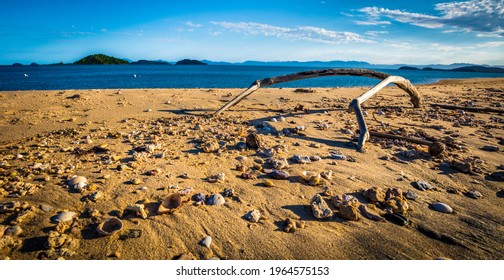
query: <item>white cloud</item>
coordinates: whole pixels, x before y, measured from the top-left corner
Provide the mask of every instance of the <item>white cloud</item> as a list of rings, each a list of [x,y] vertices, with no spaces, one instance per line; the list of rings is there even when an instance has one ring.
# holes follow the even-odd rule
[[[232,30],[230,31],[251,35],[261,35],[269,37],[275,37],[287,40],[321,42],[321,43],[336,44],[356,42],[367,43],[373,43],[374,41],[363,38],[361,35],[351,32],[341,32],[329,30],[322,28],[310,26],[303,26],[294,28],[280,27],[266,24],[251,22],[211,22],[212,24],[220,26],[225,29]]]
[[[366,35],[374,37],[377,37],[384,34],[388,34],[388,31],[369,31],[365,32]]]
[[[353,21],[358,25],[388,25],[392,23],[389,21],[378,21],[371,20],[367,21]]]
[[[360,12],[365,13],[373,20],[376,21],[383,17],[389,18],[404,23],[427,28],[437,28],[446,27],[457,28],[461,30],[477,32],[480,34],[488,34],[500,36],[504,36],[504,0],[469,0],[471,1],[448,2],[435,4],[434,9],[440,13],[440,16],[417,13],[374,7],[366,7],[359,10]]]
[[[192,22],[192,21],[188,21],[184,23],[186,25],[193,28],[199,28],[203,26],[202,24],[197,24]]]
[[[433,47],[431,48],[437,51],[446,52],[460,51],[464,49],[464,48],[465,47],[459,47],[447,45],[445,45],[437,43],[434,43],[430,45]],[[465,49],[469,49],[467,48],[465,48]]]
[[[489,42],[478,44],[477,43],[477,47],[482,47],[480,48],[489,47],[497,47],[502,46],[504,45],[504,41],[496,41],[492,42]]]

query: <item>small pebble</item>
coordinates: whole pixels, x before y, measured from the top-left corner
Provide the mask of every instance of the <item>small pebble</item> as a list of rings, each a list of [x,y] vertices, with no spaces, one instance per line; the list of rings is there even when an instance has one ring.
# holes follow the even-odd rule
[[[208,248],[210,247],[212,242],[212,238],[209,236],[207,236],[201,240],[200,243],[202,245]]]
[[[247,221],[255,223],[259,222],[259,221],[261,217],[261,213],[257,210],[253,210],[249,212],[244,216],[244,217]]]
[[[497,152],[501,149],[497,146],[491,145],[486,145],[482,147],[481,150],[492,152]]]
[[[431,205],[433,209],[439,212],[446,213],[453,213],[453,209],[448,205],[444,203],[436,202]]]
[[[478,191],[476,190],[473,190],[466,192],[465,195],[471,198],[475,199],[479,199],[483,197],[483,195]]]
[[[433,188],[428,182],[422,180],[418,180],[420,181],[414,182],[415,189],[416,187],[419,190],[424,191],[429,190]]]
[[[225,201],[224,197],[220,194],[213,194],[207,199],[206,204],[209,205],[222,205],[226,202]]]
[[[404,193],[404,195],[407,199],[412,200],[416,200],[419,196],[416,192],[409,190],[408,191]]]

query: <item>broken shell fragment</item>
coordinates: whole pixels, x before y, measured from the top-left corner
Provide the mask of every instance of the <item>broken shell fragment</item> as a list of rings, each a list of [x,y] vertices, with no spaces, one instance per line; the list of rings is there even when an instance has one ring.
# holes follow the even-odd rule
[[[109,218],[107,219],[103,222],[99,224],[97,228],[97,232],[102,235],[109,236],[122,230],[123,226],[123,224],[121,220],[117,218],[113,217],[114,218]]]
[[[148,216],[146,212],[145,211],[145,206],[142,204],[131,204],[127,206],[126,205],[125,212],[122,216],[126,216],[128,212],[133,212],[136,216],[140,216],[141,218],[146,219]]]
[[[64,211],[66,212],[61,212],[58,214],[52,217],[52,221],[56,223],[62,222],[63,223],[71,222],[72,220],[78,216],[79,215],[75,212],[71,211]]]
[[[176,193],[171,195],[167,198],[168,199],[163,200],[159,206],[157,211],[159,215],[160,214],[172,213],[178,210],[182,205],[182,200],[180,194]]]
[[[311,171],[303,171],[301,175],[301,176],[309,185],[313,186],[318,185],[321,181],[321,176],[319,173]]]

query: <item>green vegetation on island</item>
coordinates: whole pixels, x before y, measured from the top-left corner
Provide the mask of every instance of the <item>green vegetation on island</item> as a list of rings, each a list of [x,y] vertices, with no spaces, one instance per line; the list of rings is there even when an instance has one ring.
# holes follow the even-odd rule
[[[81,65],[87,65],[106,64],[129,64],[129,62],[123,59],[121,59],[109,56],[102,54],[94,54],[85,57],[75,62],[74,64]]]
[[[176,61],[176,65],[208,65],[208,64],[197,60],[185,59],[184,59],[177,62]]]
[[[135,62],[131,62],[130,64],[135,65],[171,65],[171,64],[165,61],[161,61],[159,60],[155,61],[145,60],[139,60]]]

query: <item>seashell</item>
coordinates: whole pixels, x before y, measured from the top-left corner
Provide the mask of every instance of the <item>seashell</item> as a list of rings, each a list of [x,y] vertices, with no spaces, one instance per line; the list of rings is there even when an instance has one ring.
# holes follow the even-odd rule
[[[274,183],[272,181],[267,179],[267,180],[264,181],[264,185],[267,187],[275,187]]]
[[[0,203],[0,213],[7,213],[14,212],[20,209],[21,207],[21,203],[17,201],[9,201],[11,202],[6,202]]]
[[[431,205],[433,209],[439,212],[446,213],[453,213],[453,209],[448,205],[444,203],[436,202]]]
[[[102,235],[109,236],[114,234],[122,230],[123,226],[123,224],[121,220],[117,218],[113,217],[107,219],[103,222],[99,224],[97,228],[97,232]]]
[[[286,179],[291,175],[287,172],[282,170],[273,170],[273,171],[267,174],[270,178],[277,179]]]
[[[301,125],[297,126],[296,126],[295,130],[296,132],[297,134],[297,132],[306,130],[305,126]]]
[[[286,159],[271,159],[270,162],[273,166],[274,169],[279,170],[284,169],[289,167],[289,165]]]
[[[208,248],[210,247],[212,242],[212,238],[209,236],[207,236],[203,238],[200,242],[200,244]]]
[[[249,212],[243,217],[248,221],[251,222],[256,223],[260,220],[261,216],[261,213],[257,210],[253,210]]]
[[[186,187],[188,188],[185,188],[181,190],[178,191],[179,195],[182,196],[188,196],[192,194],[193,190],[194,189],[190,187]]]
[[[408,191],[404,193],[404,196],[408,199],[412,200],[416,200],[419,196],[416,192],[409,190]]]
[[[333,216],[333,212],[329,207],[323,198],[318,194],[316,194],[312,199],[310,205],[311,203],[312,212],[314,217],[318,219],[322,219],[329,218]]]
[[[295,155],[291,158],[294,162],[298,163],[303,164],[309,163],[311,162],[310,157],[306,156]]]
[[[137,178],[134,179],[129,182],[132,182],[130,183],[134,185],[138,185],[144,182],[141,181],[143,180],[141,180]]]
[[[167,198],[168,199],[163,200],[159,206],[157,211],[159,215],[160,214],[172,213],[178,210],[182,205],[182,200],[180,194],[176,193],[171,195]]]
[[[63,223],[70,222],[79,215],[78,214],[78,213],[71,211],[64,211],[66,212],[61,212],[56,215],[52,217],[52,221],[56,223],[62,222]]]
[[[386,219],[382,217],[375,213],[374,213],[368,209],[365,205],[361,205],[357,208],[359,209],[361,214],[366,218],[371,220],[376,221],[382,222]]]
[[[226,202],[225,201],[224,197],[220,194],[213,194],[207,199],[206,204],[209,205],[222,205]]]
[[[314,186],[320,183],[321,181],[321,175],[318,173],[311,171],[303,171],[301,176],[309,185]]]
[[[264,147],[263,146],[263,142],[262,139],[258,134],[254,133],[250,133],[247,137],[246,139],[246,143],[247,147],[255,149]]]
[[[141,218],[146,219],[148,216],[146,212],[145,211],[145,206],[142,204],[129,204],[131,205],[127,205],[125,209],[125,214],[124,212],[123,216],[127,216],[126,215],[128,211],[135,212],[133,213],[137,216],[143,217]]]
[[[418,189],[419,190],[424,191],[429,190],[433,188],[434,187],[427,182],[422,180],[420,180],[418,181],[413,183],[414,187]]]
[[[19,236],[23,231],[21,227],[16,225],[17,226],[12,226],[7,228],[4,233],[5,236]]]
[[[309,157],[310,160],[314,162],[322,160],[320,159],[322,158],[316,155],[313,155]]]
[[[483,196],[479,191],[475,190],[472,190],[467,192],[466,191],[465,195],[471,198],[476,199],[482,198]]]
[[[286,121],[285,117],[281,116],[278,118],[279,123],[280,122],[282,122]]]
[[[78,184],[82,187],[86,185],[84,184],[88,181],[87,180],[85,177],[81,176],[73,176],[67,183],[67,185],[70,187],[74,187]]]
[[[0,225],[0,240],[4,235],[4,231],[5,233],[6,226],[2,225]]]
[[[409,219],[402,215],[397,213],[387,213],[382,216],[386,217],[384,218],[391,222],[398,225],[403,226],[407,225],[409,223]]]
[[[379,187],[372,187],[364,192],[364,196],[370,200],[372,202],[383,202],[385,198],[386,195],[385,194]]]

